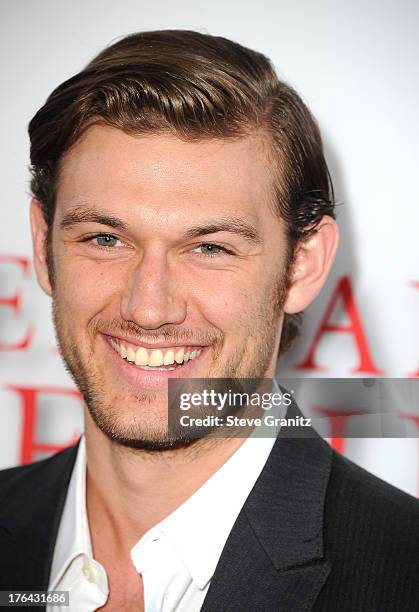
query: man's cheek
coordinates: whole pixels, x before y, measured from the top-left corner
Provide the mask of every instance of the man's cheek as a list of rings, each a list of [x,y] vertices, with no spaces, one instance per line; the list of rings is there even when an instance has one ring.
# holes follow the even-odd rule
[[[66,302],[72,311],[94,311],[99,307],[103,306],[110,300],[116,296],[121,292],[122,279],[121,276],[114,278],[103,268],[99,271],[96,266],[75,266],[66,269],[64,273],[57,276],[59,295],[60,299]]]
[[[212,279],[212,282],[207,282],[197,283],[195,280],[195,287],[191,293],[192,297],[204,307],[208,312],[212,312],[215,316],[218,313],[223,316],[227,316],[234,311],[240,312],[245,305],[247,297],[243,295],[242,287],[236,282],[232,282],[232,278],[225,278],[221,276],[217,279]]]

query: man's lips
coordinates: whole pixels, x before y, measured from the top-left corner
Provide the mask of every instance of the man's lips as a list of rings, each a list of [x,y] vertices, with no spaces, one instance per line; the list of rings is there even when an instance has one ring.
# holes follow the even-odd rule
[[[121,358],[125,359],[139,367],[152,368],[162,368],[166,367],[174,369],[177,367],[195,359],[200,355],[204,347],[200,345],[163,344],[135,343],[113,336],[107,336],[108,342]]]
[[[105,347],[117,371],[117,376],[115,384],[119,377],[123,380],[127,381],[134,389],[162,390],[167,391],[168,380],[172,378],[197,378],[197,368],[209,350],[208,346],[199,347],[200,353],[191,360],[189,354],[189,359],[181,364],[175,362],[169,365],[155,366],[144,366],[136,365],[134,361],[127,361],[127,358],[122,357],[119,351],[111,345],[111,341],[116,344],[116,339],[108,336],[102,335]],[[171,346],[168,350],[175,350]],[[181,348],[192,348],[190,347],[178,347]],[[163,349],[152,349],[161,351]],[[196,350],[198,347],[192,347]]]

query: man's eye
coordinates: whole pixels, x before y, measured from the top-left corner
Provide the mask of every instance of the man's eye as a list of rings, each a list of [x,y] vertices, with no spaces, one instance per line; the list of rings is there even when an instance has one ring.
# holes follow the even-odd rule
[[[219,245],[212,243],[205,243],[200,245],[194,250],[196,251],[198,250],[200,255],[201,254],[205,256],[213,257],[219,254],[219,253],[226,252],[226,249],[225,249]]]
[[[102,234],[94,236],[91,239],[98,245],[96,246],[105,247],[115,247],[118,243],[122,242],[119,239],[112,235],[108,234]]]

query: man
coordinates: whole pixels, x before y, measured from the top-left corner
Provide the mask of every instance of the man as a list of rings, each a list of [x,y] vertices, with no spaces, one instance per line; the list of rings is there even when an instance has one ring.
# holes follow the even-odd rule
[[[33,202],[31,212],[36,272],[42,289],[52,297],[54,322],[61,353],[85,400],[85,433],[78,446],[35,465],[3,471],[0,480],[3,503],[0,513],[0,585],[3,590],[69,590],[71,610],[294,611],[414,610],[419,608],[417,543],[419,512],[417,501],[376,479],[337,454],[312,431],[308,439],[280,434],[277,440],[236,437],[189,439],[169,431],[167,386],[169,378],[273,378],[279,348],[284,351],[296,333],[296,317],[319,293],[332,263],[338,240],[330,182],[317,126],[298,95],[278,79],[267,58],[228,40],[187,31],[162,31],[130,35],[100,53],[84,70],[58,87],[30,123]]]

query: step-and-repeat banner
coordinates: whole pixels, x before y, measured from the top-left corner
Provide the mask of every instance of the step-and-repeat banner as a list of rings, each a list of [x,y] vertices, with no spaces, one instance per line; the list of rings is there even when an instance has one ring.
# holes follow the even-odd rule
[[[60,361],[50,319],[50,303],[37,286],[32,261],[28,217],[29,192],[27,123],[55,86],[76,72],[107,43],[129,32],[146,29],[187,28],[222,35],[270,55],[281,78],[296,87],[319,121],[337,197],[341,244],[336,263],[325,289],[305,314],[300,340],[278,364],[277,379],[360,378],[365,389],[372,387],[379,398],[379,379],[419,378],[418,324],[419,286],[417,174],[418,100],[417,60],[419,48],[416,26],[419,17],[417,2],[356,1],[341,3],[300,1],[257,2],[214,0],[210,3],[127,0],[117,3],[99,1],[58,3],[48,0],[34,3],[6,0],[1,7],[2,96],[0,102],[3,237],[0,246],[0,468],[37,460],[74,442],[82,430],[81,398]],[[356,420],[366,407],[360,397],[338,386],[324,398],[327,381],[323,381],[318,397],[310,397],[310,409],[330,422],[324,434],[339,451],[384,479],[418,496],[419,418],[416,390],[386,395],[388,407],[408,427],[384,427],[381,435],[357,435]]]

